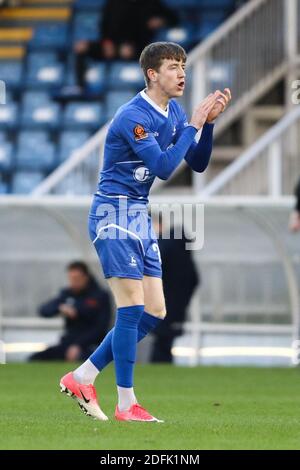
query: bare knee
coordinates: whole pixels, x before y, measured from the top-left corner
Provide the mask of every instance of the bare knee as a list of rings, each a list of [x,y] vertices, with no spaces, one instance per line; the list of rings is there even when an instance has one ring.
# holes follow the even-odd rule
[[[146,305],[145,307],[145,311],[151,315],[162,320],[166,317],[166,308],[164,304],[159,305],[158,303],[157,305],[153,305],[148,307]]]

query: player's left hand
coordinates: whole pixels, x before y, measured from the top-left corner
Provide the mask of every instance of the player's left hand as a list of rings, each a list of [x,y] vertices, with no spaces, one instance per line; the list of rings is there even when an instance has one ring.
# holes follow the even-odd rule
[[[208,124],[214,121],[220,114],[224,112],[228,105],[231,99],[231,92],[229,88],[225,88],[223,93],[219,90],[218,89],[215,93],[215,97],[216,95],[217,99],[216,103],[208,115],[207,120]]]

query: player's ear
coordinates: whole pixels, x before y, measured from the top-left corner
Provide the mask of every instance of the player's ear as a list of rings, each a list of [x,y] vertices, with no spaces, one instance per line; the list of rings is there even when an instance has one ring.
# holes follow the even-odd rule
[[[153,69],[148,69],[147,72],[148,77],[150,81],[155,82],[157,81],[157,72]]]

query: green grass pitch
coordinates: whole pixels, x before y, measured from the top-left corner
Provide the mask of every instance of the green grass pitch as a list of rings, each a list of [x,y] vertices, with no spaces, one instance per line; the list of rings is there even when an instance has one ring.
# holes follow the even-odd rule
[[[118,423],[113,418],[116,396],[113,367],[108,367],[97,380],[96,385],[103,409],[110,418],[110,422],[99,422],[85,416],[74,401],[59,392],[58,382],[60,377],[69,370],[68,364],[55,363],[15,364],[0,365],[0,420],[1,424],[0,449],[91,449],[106,450],[121,449],[165,450],[238,449],[300,449],[300,369],[229,368],[207,367],[187,368],[164,365],[138,365],[136,371],[136,392],[140,402],[156,416],[165,420],[164,424],[150,423]]]

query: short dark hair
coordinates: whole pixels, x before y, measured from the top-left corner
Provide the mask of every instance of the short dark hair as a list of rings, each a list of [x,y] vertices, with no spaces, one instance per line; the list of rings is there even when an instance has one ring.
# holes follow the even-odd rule
[[[76,270],[80,271],[80,272],[88,277],[90,277],[90,272],[88,267],[86,263],[82,261],[74,261],[70,263],[69,263],[67,267],[67,271]]]
[[[179,45],[175,43],[171,42],[157,42],[149,44],[145,47],[140,56],[139,62],[144,74],[145,79],[147,86],[150,81],[147,74],[147,70],[151,68],[158,71],[164,59],[173,59],[185,63],[187,58],[185,50]]]

